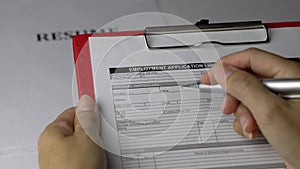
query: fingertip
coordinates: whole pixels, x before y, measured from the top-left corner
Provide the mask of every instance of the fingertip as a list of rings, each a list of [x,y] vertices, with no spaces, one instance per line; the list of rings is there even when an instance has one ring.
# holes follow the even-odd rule
[[[254,132],[257,126],[257,125],[253,117],[251,115],[248,119],[247,126],[245,126],[245,131],[249,133],[250,133]]]
[[[86,95],[82,95],[80,99],[78,104],[77,107],[76,115],[74,125],[74,135],[81,137],[83,135],[85,135],[90,136],[88,137],[99,145],[101,143],[97,140],[99,140],[100,126],[100,116],[97,103],[96,104],[95,100],[90,97]]]
[[[239,123],[241,127],[242,133],[242,135],[251,140],[255,138],[256,138],[257,135],[257,131],[256,131],[258,127],[256,121],[252,115],[250,111],[244,104],[240,103],[237,108],[235,113],[236,117],[236,119]]]
[[[78,113],[79,112],[90,111],[95,112],[93,111],[97,111],[97,105],[94,99],[93,100],[90,96],[86,95],[82,95],[84,96],[81,96],[77,106],[76,112]]]
[[[232,96],[233,95],[227,94],[226,94],[224,98],[223,103],[221,109],[223,113],[228,115],[234,113],[237,108],[239,104],[239,101]]]
[[[238,119],[239,118],[240,125],[241,124],[244,131],[244,132],[248,133],[252,133],[256,127],[256,123],[252,116],[249,112],[244,112],[243,114],[239,115]]]
[[[215,77],[215,72],[218,67],[220,67],[221,62],[219,61],[218,61],[212,66],[213,67],[204,74],[200,77],[200,82],[207,84],[216,84],[218,83]]]
[[[258,137],[259,133],[259,129],[257,125],[256,126],[256,127],[252,133],[253,135],[253,139],[256,139]]]
[[[200,82],[206,84],[210,84],[210,79],[207,71],[206,73],[201,76],[200,78]]]
[[[233,123],[233,128],[235,131],[236,132],[240,135],[243,136],[243,130],[240,123],[236,118]]]
[[[81,131],[83,126],[84,125],[88,125],[86,126],[93,125],[94,125],[95,121],[98,125],[98,108],[97,104],[94,99],[87,95],[83,95],[82,97],[81,95],[79,102],[77,106],[76,112],[75,125],[75,130]]]

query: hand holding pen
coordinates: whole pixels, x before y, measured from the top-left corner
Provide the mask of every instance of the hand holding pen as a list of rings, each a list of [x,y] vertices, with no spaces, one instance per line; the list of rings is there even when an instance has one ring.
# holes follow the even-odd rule
[[[260,129],[268,141],[274,148],[289,164],[295,168],[300,168],[300,99],[284,99],[268,89],[259,78],[300,78],[300,64],[296,62],[288,60],[270,53],[256,49],[248,49],[248,50],[229,55],[224,57],[219,61],[205,74],[200,79],[201,83],[208,84],[219,84],[225,89],[227,93],[221,109],[226,114],[235,113],[236,119],[233,125],[235,130],[240,134],[250,139],[255,138],[258,133],[258,129]]]

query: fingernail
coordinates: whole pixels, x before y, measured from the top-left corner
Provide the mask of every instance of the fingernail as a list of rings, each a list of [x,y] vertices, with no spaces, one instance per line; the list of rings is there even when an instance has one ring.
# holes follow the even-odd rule
[[[217,82],[223,87],[225,87],[226,78],[233,70],[232,68],[225,64],[223,64],[219,61],[220,62],[217,62],[214,66],[212,70],[214,74],[214,76]]]
[[[242,125],[243,132],[244,136],[248,138],[250,140],[254,139],[253,138],[253,133],[251,132],[246,131],[248,125],[248,121],[246,117],[242,116],[241,116],[239,120],[241,125]]]
[[[224,112],[225,108],[225,99],[224,99],[221,107],[221,111]]]
[[[244,136],[248,138],[250,140],[254,139],[253,138],[253,133],[251,132],[247,132],[246,130],[247,124],[246,124],[242,126],[243,128],[243,132]]]
[[[247,138],[250,140],[254,139],[253,138],[253,133],[247,133]]]
[[[77,106],[77,112],[90,111],[97,112],[97,108],[96,103],[91,97],[87,95],[83,95],[83,97],[82,95]]]

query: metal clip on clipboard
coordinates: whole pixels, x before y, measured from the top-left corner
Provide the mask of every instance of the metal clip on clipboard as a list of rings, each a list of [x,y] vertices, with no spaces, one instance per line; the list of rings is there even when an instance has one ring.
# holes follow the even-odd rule
[[[268,31],[265,25],[263,25],[261,21],[239,22],[227,23],[221,23],[209,24],[207,20],[202,20],[194,25],[171,26],[155,27],[147,27],[144,32],[145,41],[149,49],[177,48],[182,47],[195,47],[200,46],[207,43],[212,43],[224,45],[239,45],[243,44],[264,43],[269,42],[269,38]],[[300,98],[300,78],[295,78],[293,79],[267,79],[263,80],[265,85],[273,92],[278,94],[284,98]],[[209,86],[201,84],[190,84],[186,85],[182,85],[182,87],[194,88],[196,86],[200,89],[204,89],[208,88],[209,90],[213,88],[223,90],[221,86],[217,85],[213,86]]]
[[[235,22],[225,23],[215,23],[211,24],[206,20],[202,20],[193,25],[164,26],[158,27],[147,27],[144,31],[144,35],[147,46],[150,49],[172,48],[187,47],[193,47],[200,46],[207,43],[226,45],[251,44],[252,43],[265,43],[269,41],[268,31],[265,25],[263,25],[261,21]]]

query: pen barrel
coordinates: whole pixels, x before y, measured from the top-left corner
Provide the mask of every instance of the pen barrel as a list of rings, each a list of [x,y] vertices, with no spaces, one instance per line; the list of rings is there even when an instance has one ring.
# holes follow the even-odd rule
[[[219,85],[210,85],[202,84],[198,84],[198,87],[201,92],[206,93],[213,93],[211,92],[216,93],[225,93],[225,90]]]
[[[284,98],[300,98],[300,78],[290,78],[288,79],[263,79],[262,81],[265,86],[272,92],[275,93]],[[218,93],[223,93],[226,91],[219,85],[214,85],[198,84],[198,88],[199,88],[201,92],[207,93],[211,92]]]
[[[288,98],[300,98],[300,78],[295,78],[293,79],[263,79],[262,81],[267,88],[271,91],[275,93],[280,95],[281,97]]]

